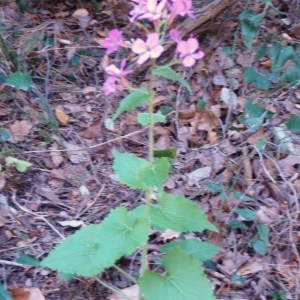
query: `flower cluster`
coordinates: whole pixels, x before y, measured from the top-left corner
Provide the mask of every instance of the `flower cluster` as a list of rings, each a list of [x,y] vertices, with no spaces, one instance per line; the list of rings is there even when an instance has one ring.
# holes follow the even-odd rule
[[[165,23],[169,27],[177,16],[185,16],[194,17],[191,10],[192,4],[192,0],[131,0],[133,7],[129,14],[129,18],[130,22],[134,22],[138,20],[147,20],[153,23],[156,32],[148,33],[146,40],[139,38],[135,39],[132,43],[127,42],[131,47],[131,51],[137,55],[137,64],[140,65],[151,59],[156,59],[163,53],[164,49],[163,45],[165,37],[166,28]],[[199,44],[196,38],[191,36],[186,40],[181,40],[179,33],[176,29],[169,30],[169,37],[174,40],[177,44],[176,50],[177,58],[185,67],[190,67],[194,65],[196,61],[204,56],[204,52],[199,49]],[[125,76],[133,72],[133,70],[125,70],[126,60],[123,59],[119,68],[112,64],[105,68],[106,73],[109,75],[104,84],[103,89],[105,96],[118,90],[121,90],[127,87],[128,83]],[[106,49],[106,56],[118,51],[119,47],[124,45],[122,30],[117,29],[111,29],[108,33],[107,37],[103,40],[102,46]]]

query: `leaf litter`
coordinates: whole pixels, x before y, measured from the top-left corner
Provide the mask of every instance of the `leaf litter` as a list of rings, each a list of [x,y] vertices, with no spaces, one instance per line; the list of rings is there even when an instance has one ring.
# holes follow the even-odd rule
[[[128,26],[124,18],[129,4],[103,1],[101,10],[95,11],[87,3],[85,7],[60,1],[57,7],[47,4],[40,4],[34,10],[21,13],[16,2],[3,4],[5,23],[4,30],[10,37],[14,32],[14,26],[25,33],[14,40],[8,38],[8,44],[15,49],[22,49],[19,59],[24,60],[32,69],[35,77],[44,78],[51,89],[50,96],[44,92],[54,113],[51,117],[34,93],[14,90],[9,86],[1,87],[7,96],[1,104],[1,121],[10,138],[1,143],[2,151],[24,152],[15,156],[32,164],[26,172],[21,173],[12,165],[6,166],[4,156],[0,156],[2,166],[0,196],[0,253],[5,275],[4,281],[12,292],[14,299],[21,295],[22,299],[70,299],[109,299],[109,292],[91,279],[72,280],[67,283],[61,281],[55,273],[30,269],[18,269],[10,263],[22,252],[38,259],[59,241],[58,237],[73,234],[80,225],[97,223],[106,216],[110,209],[122,204],[133,209],[142,199],[136,191],[128,190],[118,181],[111,181],[112,149],[130,149],[142,158],[147,155],[147,136],[137,122],[137,113],[122,114],[112,130],[105,130],[105,121],[115,113],[119,98],[106,98],[97,91],[103,82],[103,68],[111,64],[99,45],[116,18],[122,27]],[[155,84],[158,94],[155,113],[165,112],[166,120],[155,127],[155,149],[162,150],[172,147],[177,148],[177,155],[173,162],[175,168],[165,185],[166,189],[192,199],[208,214],[209,220],[219,228],[219,233],[202,236],[185,236],[213,243],[221,249],[205,269],[218,299],[254,299],[260,297],[265,299],[277,291],[283,291],[286,299],[295,299],[299,293],[299,234],[299,170],[300,144],[296,126],[293,131],[281,125],[291,116],[299,116],[299,91],[288,88],[269,95],[267,91],[253,91],[251,84],[244,84],[242,70],[252,65],[254,53],[237,48],[235,57],[224,52],[223,47],[227,42],[232,43],[232,33],[225,31],[222,37],[208,27],[202,38],[208,55],[186,76],[195,94],[190,94],[176,84],[159,77]],[[126,294],[134,297],[138,292],[128,279],[116,275],[115,270],[106,270],[103,276],[107,282],[116,286]],[[250,128],[240,119],[257,113],[256,106],[274,113],[270,119],[259,116],[261,128]],[[134,275],[139,271],[135,257],[127,257],[117,262]],[[178,234],[174,231],[156,237],[150,242],[155,246],[161,246],[165,240],[177,240]],[[270,244],[264,245],[257,225],[266,225],[269,229]],[[237,213],[240,208],[255,212],[256,219],[247,221]],[[253,240],[267,247],[267,254],[263,256],[254,251]],[[253,108],[244,115],[246,99],[240,95],[255,99]],[[270,17],[270,28],[279,35],[279,28],[286,31],[286,27],[275,26],[276,20]],[[50,32],[57,43],[49,52],[42,46],[51,44]],[[293,25],[289,33],[290,40],[298,34],[297,26]],[[271,61],[261,60],[260,67],[266,69],[271,68]],[[234,7],[229,11],[235,19],[238,14],[238,8]],[[26,25],[26,33],[18,20],[23,17]],[[12,190],[16,192],[18,206],[13,200]],[[199,99],[205,101],[205,107],[199,107]],[[87,188],[89,195],[83,194],[81,186]],[[133,132],[137,133],[127,138],[120,137]],[[109,143],[92,149],[95,144]],[[49,66],[56,63],[55,71]],[[149,254],[155,258],[155,250]],[[4,69],[9,75],[12,70]]]

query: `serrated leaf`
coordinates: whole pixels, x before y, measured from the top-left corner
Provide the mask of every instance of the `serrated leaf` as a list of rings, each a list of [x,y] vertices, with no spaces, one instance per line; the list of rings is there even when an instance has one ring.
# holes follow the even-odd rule
[[[122,100],[117,110],[113,116],[111,121],[115,121],[121,113],[131,110],[137,107],[142,104],[148,102],[152,97],[153,99],[154,94],[153,92],[149,93],[146,88],[140,88],[140,89],[133,91]]]
[[[166,252],[177,247],[184,250],[185,251],[200,262],[203,262],[210,259],[216,254],[218,253],[219,249],[218,247],[212,244],[200,241],[196,239],[190,239],[186,240],[174,241],[166,244],[160,247],[160,251],[162,252]]]
[[[138,113],[138,120],[139,124],[140,124],[144,126],[149,124],[150,122],[150,120],[149,113]],[[167,116],[155,113],[153,115],[153,119],[154,123],[163,122],[165,122]]]
[[[170,170],[170,166],[169,162],[167,158],[159,158],[155,160],[154,164],[152,164],[148,161],[144,159],[129,153],[120,153],[115,150],[113,151],[114,159],[115,157],[113,167],[119,179],[122,183],[127,185],[132,188],[145,189],[153,187],[161,187],[164,182],[167,178]]]
[[[287,128],[293,132],[297,134],[300,133],[300,117],[295,115],[292,115],[286,123]]]
[[[9,76],[6,81],[6,84],[13,87],[26,91],[27,91],[31,88],[29,87],[33,87],[33,83],[30,77],[29,76],[24,74],[19,71],[17,71]]]
[[[174,195],[161,192],[157,197],[158,205],[153,205],[151,208],[151,223],[156,227],[161,230],[171,229],[175,231],[180,233],[188,231],[198,231],[200,232],[206,229],[218,232],[218,229],[211,223],[207,219],[205,214],[200,207],[191,201],[180,195]]]
[[[254,221],[256,218],[256,212],[252,210],[246,208],[244,209],[236,209],[235,213],[236,212],[239,215],[243,217],[246,221]]]
[[[115,261],[125,255],[130,255],[139,247],[143,246],[147,241],[149,233],[149,223],[146,219],[142,218],[137,219],[133,213],[127,211],[124,207],[120,207],[111,211],[110,213],[101,224],[87,226],[77,231],[76,233],[65,240],[57,247],[41,262],[41,266],[56,270],[62,273],[83,276],[93,276],[100,273],[115,263]]]
[[[163,263],[167,273],[166,275],[160,275],[151,271],[146,270],[143,274],[138,283],[146,300],[198,300],[200,299],[211,300],[215,299],[213,295],[209,280],[204,273],[202,265],[187,253],[178,247],[169,251],[163,259]]]
[[[176,81],[180,83],[191,93],[192,93],[192,90],[188,82],[185,80],[178,74],[172,69],[168,66],[158,66],[152,71],[154,75],[162,77],[164,77],[173,81]]]
[[[9,156],[5,158],[5,162],[7,166],[12,165],[20,172],[25,172],[32,164],[26,161],[17,159],[13,157]]]

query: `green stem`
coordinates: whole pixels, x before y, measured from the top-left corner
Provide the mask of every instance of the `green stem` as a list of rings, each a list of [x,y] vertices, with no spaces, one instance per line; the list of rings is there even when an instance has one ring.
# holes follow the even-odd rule
[[[134,283],[137,284],[137,282],[136,278],[135,278],[126,272],[115,264],[113,266],[121,273],[130,280]]]
[[[152,97],[149,101],[148,107],[149,119],[149,144],[148,155],[149,161],[152,165],[154,162],[154,126],[153,109],[154,111],[153,104],[153,99]],[[140,275],[141,277],[146,269],[147,271],[148,265],[148,261],[147,256],[148,250],[148,246],[146,243],[142,251],[142,255],[141,266]],[[148,188],[145,193],[146,201],[146,218],[150,221],[151,196],[153,192],[153,188]],[[156,62],[153,62],[150,69],[150,77],[147,90],[148,90],[148,94],[153,92],[154,80],[154,75],[152,71],[154,69],[155,63]],[[140,298],[141,300],[141,295]]]

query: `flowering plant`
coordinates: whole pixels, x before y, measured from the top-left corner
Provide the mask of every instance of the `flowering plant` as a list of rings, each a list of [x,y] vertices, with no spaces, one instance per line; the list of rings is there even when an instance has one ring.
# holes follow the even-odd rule
[[[164,191],[163,184],[167,179],[171,168],[170,159],[166,157],[155,158],[153,145],[154,127],[155,122],[161,122],[165,121],[165,116],[154,113],[153,102],[154,97],[153,84],[156,76],[161,76],[171,80],[179,82],[191,92],[191,87],[181,76],[171,69],[172,65],[180,63],[184,66],[191,67],[204,56],[204,52],[199,49],[199,44],[196,38],[192,36],[185,40],[181,39],[179,32],[171,26],[177,15],[193,17],[191,9],[191,0],[132,0],[133,7],[129,14],[130,22],[148,21],[151,25],[152,31],[147,33],[146,39],[136,38],[130,44],[131,54],[135,55],[134,61],[140,66],[150,60],[151,64],[149,69],[150,79],[147,88],[132,88],[126,77],[134,71],[126,68],[127,61],[123,58],[119,64],[110,64],[105,69],[107,76],[103,86],[104,95],[108,95],[119,90],[128,90],[129,94],[122,100],[112,119],[113,122],[124,112],[131,110],[144,103],[148,103],[148,113],[138,114],[138,120],[141,125],[149,127],[149,149],[148,160],[138,157],[133,154],[113,151],[114,159],[113,168],[120,182],[130,187],[143,191],[145,195],[145,203],[130,211],[122,206],[111,211],[101,224],[86,226],[64,241],[42,261],[42,265],[59,271],[64,274],[70,275],[93,276],[100,273],[109,267],[115,267],[139,287],[139,299],[154,300],[161,299],[196,300],[201,299],[210,300],[214,298],[209,282],[204,273],[203,266],[203,261],[210,259],[217,251],[217,247],[208,243],[202,242],[197,239],[182,239],[168,243],[159,248],[164,257],[158,255],[156,261],[160,271],[164,267],[164,271],[156,272],[149,267],[148,258],[148,244],[151,228],[162,231],[172,230],[180,234],[187,232],[201,232],[205,230],[217,231],[216,227],[208,221],[204,213],[196,204],[182,196],[169,194]],[[120,269],[115,263],[120,258],[125,255],[130,255],[141,247],[140,277],[136,278]],[[118,53],[124,42],[122,30],[117,29],[110,30],[102,43],[107,55]],[[177,43],[174,59],[166,65],[157,66],[156,61],[163,53],[165,44],[170,37]],[[153,200],[154,191],[158,192]]]

